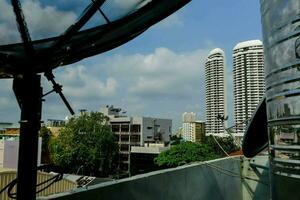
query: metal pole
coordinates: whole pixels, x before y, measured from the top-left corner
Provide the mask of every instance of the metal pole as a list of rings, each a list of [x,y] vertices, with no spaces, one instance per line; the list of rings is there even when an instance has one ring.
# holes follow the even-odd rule
[[[13,87],[15,94],[21,109],[20,131],[19,148],[18,172],[17,181],[17,200],[35,200],[36,198],[37,167],[38,137],[38,132],[40,128],[41,113],[42,107],[42,94],[41,79],[40,75],[34,74],[25,74],[18,77],[14,78]]]

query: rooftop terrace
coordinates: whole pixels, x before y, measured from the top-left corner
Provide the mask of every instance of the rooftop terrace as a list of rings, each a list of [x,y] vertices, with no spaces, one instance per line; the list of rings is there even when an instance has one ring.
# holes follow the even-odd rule
[[[200,162],[175,168],[162,170],[135,176],[124,179],[111,181],[83,188],[77,188],[67,192],[45,197],[41,197],[38,199],[79,200],[86,200],[91,199],[95,200],[106,199],[122,199],[126,200],[139,199],[148,200],[146,199],[165,200],[187,199],[191,200],[198,199],[228,200],[269,199],[268,156],[258,156],[251,160],[244,157],[235,156],[204,162]]]

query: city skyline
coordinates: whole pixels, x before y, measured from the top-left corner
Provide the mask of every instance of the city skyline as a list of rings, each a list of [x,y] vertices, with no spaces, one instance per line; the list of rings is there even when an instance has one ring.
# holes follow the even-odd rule
[[[183,9],[152,28],[137,38],[123,46],[101,55],[86,59],[69,67],[54,70],[58,82],[64,86],[63,90],[75,111],[83,109],[98,111],[100,107],[108,104],[124,108],[131,115],[158,117],[173,119],[174,129],[180,126],[181,114],[186,111],[198,113],[199,119],[204,120],[205,116],[204,83],[204,62],[209,50],[215,47],[219,47],[230,53],[235,44],[241,41],[257,38],[261,40],[261,30],[259,8],[259,2],[245,0],[237,2],[233,0],[223,2],[215,1],[203,2],[193,1]],[[0,121],[10,121],[16,123],[19,119],[19,109],[11,89],[11,80],[1,80],[0,97]],[[53,94],[45,98],[43,114],[43,119],[52,118],[64,119],[69,113],[57,95]],[[0,8],[2,15],[0,16],[1,44],[8,40],[5,36],[10,34],[12,24],[3,17],[8,9],[6,1],[0,1]],[[66,12],[63,6],[58,5],[56,15],[60,18],[59,23],[69,24],[68,20],[73,20],[76,16],[70,11]],[[26,6],[34,5],[36,11],[46,10],[44,3],[54,6],[56,1],[41,1],[40,5],[36,1],[24,0]],[[232,63],[229,58],[227,62],[228,88],[228,96],[232,96],[232,83],[230,87],[232,76]],[[228,104],[229,120],[233,121],[233,104]],[[38,19],[41,12],[31,12],[31,18]],[[44,90],[46,93],[50,88],[46,80],[43,80]],[[61,30],[54,27],[50,30]],[[36,25],[28,23],[32,27]]]

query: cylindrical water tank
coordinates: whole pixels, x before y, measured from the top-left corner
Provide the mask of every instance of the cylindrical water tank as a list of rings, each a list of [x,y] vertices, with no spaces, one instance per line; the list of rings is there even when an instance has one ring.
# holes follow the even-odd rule
[[[300,199],[300,102],[300,0],[261,0],[261,7],[263,31],[265,60],[266,88],[267,111],[270,155],[270,165],[271,191],[272,199]]]

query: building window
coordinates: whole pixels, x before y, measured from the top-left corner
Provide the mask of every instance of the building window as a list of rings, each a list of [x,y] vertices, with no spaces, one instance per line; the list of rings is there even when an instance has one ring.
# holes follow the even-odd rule
[[[141,125],[139,124],[134,124],[132,125],[131,126],[131,132],[138,133],[141,131]]]
[[[129,132],[129,125],[121,125],[121,132]]]
[[[140,142],[140,135],[131,135],[130,140],[132,142]]]
[[[120,147],[120,150],[123,151],[129,151],[129,145],[124,144],[126,145],[124,145],[123,143]]]
[[[129,140],[129,135],[121,135],[121,141],[123,141],[128,142]]]
[[[120,126],[118,125],[112,125],[111,128],[112,132],[119,132],[120,130]]]

